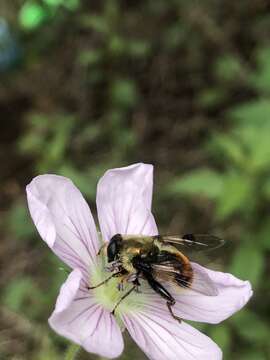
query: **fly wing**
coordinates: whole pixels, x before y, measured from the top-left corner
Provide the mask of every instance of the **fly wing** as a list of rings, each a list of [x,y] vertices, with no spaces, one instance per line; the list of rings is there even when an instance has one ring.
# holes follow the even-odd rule
[[[162,281],[168,282],[177,286],[188,289],[201,294],[208,296],[218,296],[218,291],[214,283],[210,278],[205,270],[200,266],[195,263],[191,263],[191,267],[189,277],[186,272],[185,274],[179,269],[179,264],[174,261],[168,261],[161,264],[153,264],[152,267],[154,271],[154,276],[157,280]]]
[[[225,241],[216,236],[212,235],[204,234],[186,234],[182,236],[165,235],[161,235],[158,239],[164,243],[173,245],[178,248],[183,250],[186,249],[191,249],[197,251],[202,251],[216,249],[224,245]]]
[[[182,236],[178,236],[164,235],[159,238],[161,242],[165,245],[172,245],[187,256],[187,257],[193,261],[204,264],[208,264],[222,257],[223,253],[224,252],[220,250],[225,243],[225,241],[217,236],[205,234],[187,234]]]

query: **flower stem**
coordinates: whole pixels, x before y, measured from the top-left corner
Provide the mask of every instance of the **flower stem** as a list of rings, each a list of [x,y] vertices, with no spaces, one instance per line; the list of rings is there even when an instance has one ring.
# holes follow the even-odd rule
[[[64,360],[73,360],[77,359],[77,355],[78,355],[80,350],[80,346],[76,344],[71,344],[67,349]]]

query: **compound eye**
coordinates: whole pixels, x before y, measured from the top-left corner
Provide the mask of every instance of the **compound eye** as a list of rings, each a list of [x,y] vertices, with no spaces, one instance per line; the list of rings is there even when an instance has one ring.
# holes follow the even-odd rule
[[[108,262],[110,262],[114,261],[116,256],[117,250],[116,244],[115,242],[111,242],[108,246],[107,251]]]
[[[109,244],[107,248],[107,252],[108,262],[111,262],[117,259],[119,254],[120,248],[121,248],[122,238],[120,234],[115,234],[111,239]]]

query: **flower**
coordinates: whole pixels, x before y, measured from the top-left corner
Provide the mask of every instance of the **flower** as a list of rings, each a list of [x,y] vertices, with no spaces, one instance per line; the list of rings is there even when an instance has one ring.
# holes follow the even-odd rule
[[[41,175],[33,179],[26,189],[30,213],[41,237],[58,257],[73,269],[62,286],[53,312],[49,320],[50,326],[59,334],[82,346],[85,350],[109,358],[115,358],[123,352],[123,341],[121,330],[126,328],[134,340],[150,359],[157,360],[195,360],[217,360],[222,358],[222,352],[211,339],[183,321],[180,323],[173,319],[166,306],[166,302],[149,288],[146,281],[140,293],[132,292],[118,307],[115,316],[110,312],[123,293],[117,289],[117,279],[112,279],[105,284],[93,290],[89,290],[89,286],[93,286],[106,278],[105,262],[103,256],[97,256],[101,244],[90,209],[79,191],[69,179],[55,175]],[[126,167],[108,170],[99,181],[97,188],[97,210],[102,238],[106,243],[116,234],[133,234],[156,235],[158,231],[151,209],[153,181],[153,166],[141,163]],[[207,296],[200,294],[191,294],[188,290],[176,291],[171,289],[176,300],[173,310],[176,315],[183,319],[217,324],[245,306],[252,294],[249,281],[242,281],[229,274],[204,269],[218,290],[218,296]]]

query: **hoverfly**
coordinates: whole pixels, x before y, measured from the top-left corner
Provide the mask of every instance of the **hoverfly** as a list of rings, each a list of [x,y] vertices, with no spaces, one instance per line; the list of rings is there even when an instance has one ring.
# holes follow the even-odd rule
[[[173,312],[172,307],[175,303],[175,299],[166,288],[166,282],[177,287],[189,289],[208,296],[216,296],[218,292],[214,284],[206,272],[202,269],[191,264],[189,258],[184,254],[190,250],[201,250],[214,249],[223,245],[224,241],[212,235],[202,235],[186,234],[181,237],[164,235],[149,236],[137,235],[126,235],[116,234],[111,239],[108,244],[103,245],[99,253],[105,249],[109,266],[108,269],[113,274],[97,285],[88,289],[94,289],[106,283],[113,277],[120,277],[119,288],[125,282],[134,284],[120,299],[116,304],[112,312],[113,313],[119,304],[133,291],[139,289],[141,279],[144,279],[155,292],[165,299],[169,312],[174,319],[181,321]]]

